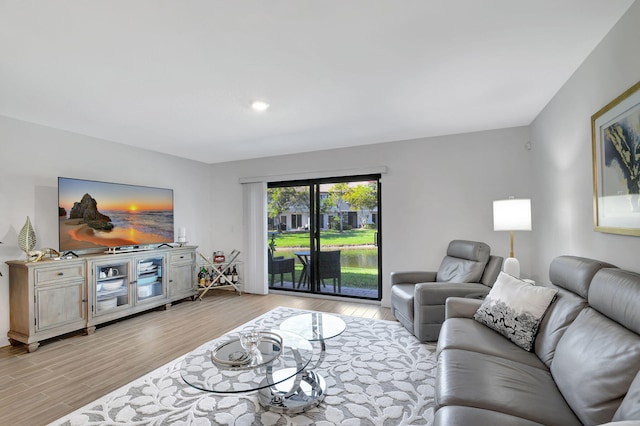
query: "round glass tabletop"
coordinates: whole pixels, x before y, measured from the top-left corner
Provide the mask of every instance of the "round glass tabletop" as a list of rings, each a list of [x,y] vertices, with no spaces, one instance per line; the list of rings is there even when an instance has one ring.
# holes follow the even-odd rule
[[[283,321],[280,326],[280,330],[291,332],[301,336],[310,341],[321,341],[335,337],[343,333],[346,328],[345,322],[340,318],[333,315],[322,313],[308,313],[306,314],[296,315]]]
[[[313,355],[313,348],[308,339],[285,330],[271,329],[264,329],[262,339],[252,351],[250,356],[240,342],[242,331],[231,333],[220,338],[206,343],[188,354],[182,362],[180,370],[182,378],[188,384],[199,389],[216,393],[242,393],[269,387],[289,379],[307,367]]]

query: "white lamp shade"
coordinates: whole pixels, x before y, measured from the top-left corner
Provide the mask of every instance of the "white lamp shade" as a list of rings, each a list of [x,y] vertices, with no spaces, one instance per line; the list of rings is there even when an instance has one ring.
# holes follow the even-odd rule
[[[531,213],[531,199],[507,199],[505,200],[498,200],[493,202],[494,231],[530,231],[532,228]]]

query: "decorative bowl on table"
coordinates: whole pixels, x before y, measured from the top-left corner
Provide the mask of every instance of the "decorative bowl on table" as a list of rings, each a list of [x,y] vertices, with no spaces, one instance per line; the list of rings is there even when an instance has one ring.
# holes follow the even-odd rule
[[[238,337],[227,341],[214,348],[211,352],[211,358],[214,364],[220,367],[234,369],[250,369],[265,365],[279,357],[283,350],[283,339],[279,334],[266,330],[258,332],[243,330]]]

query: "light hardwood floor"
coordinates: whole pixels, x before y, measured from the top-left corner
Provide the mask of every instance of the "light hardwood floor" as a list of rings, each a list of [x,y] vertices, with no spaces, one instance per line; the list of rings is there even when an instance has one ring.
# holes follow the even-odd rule
[[[362,303],[310,298],[293,295],[270,294],[265,296],[246,294],[240,296],[228,290],[210,291],[203,301],[185,301],[175,304],[168,310],[152,311],[103,326],[99,326],[94,335],[85,335],[81,332],[44,342],[37,351],[28,354],[23,347],[0,347],[0,425],[44,425],[61,417],[186,353],[204,343],[278,306],[290,307],[379,319],[394,320],[388,308]]]

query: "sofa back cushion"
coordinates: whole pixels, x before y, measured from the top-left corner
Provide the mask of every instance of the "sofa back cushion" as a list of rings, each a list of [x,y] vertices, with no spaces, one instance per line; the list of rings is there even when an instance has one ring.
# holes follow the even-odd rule
[[[602,269],[596,273],[589,288],[588,300],[591,307],[585,308],[568,328],[558,343],[551,367],[551,372],[558,387],[566,400],[583,424],[599,424],[611,421],[619,407],[640,367],[640,279],[640,275],[617,269]]]
[[[634,420],[640,419],[640,373],[637,374],[628,391],[621,404],[613,417],[613,421]]]
[[[574,256],[558,256],[550,263],[549,276],[550,280],[553,284],[571,291],[585,299],[587,299],[590,284],[594,276],[600,269],[607,268],[614,268],[616,267],[608,263],[592,259]]]
[[[577,316],[587,305],[588,290],[593,278],[598,271],[604,268],[614,267],[606,262],[575,256],[558,256],[550,263],[549,276],[552,284],[546,286],[559,289],[556,300],[550,307],[541,322],[535,344],[535,351],[539,358],[550,368],[557,344],[569,325],[574,321]]]
[[[503,260],[503,257],[491,255],[486,265],[480,281],[480,283],[485,285],[489,287],[492,287],[496,281],[500,272],[501,272]]]
[[[436,281],[441,282],[458,282],[462,283],[473,282],[479,282],[481,278],[490,255],[490,248],[486,243],[462,240],[452,240],[448,246],[447,253],[442,262],[437,273]]]
[[[550,368],[558,342],[565,332],[568,327],[576,318],[581,311],[588,305],[586,300],[572,292],[563,288],[558,287],[551,284],[547,284],[548,287],[557,289],[556,300],[550,306],[541,322],[535,342],[534,346],[534,350],[539,359],[549,368]]]
[[[590,287],[588,301],[590,306],[635,333],[640,335],[640,274],[619,269],[604,269],[599,271],[595,276]]]

